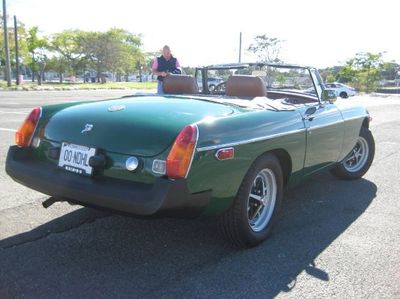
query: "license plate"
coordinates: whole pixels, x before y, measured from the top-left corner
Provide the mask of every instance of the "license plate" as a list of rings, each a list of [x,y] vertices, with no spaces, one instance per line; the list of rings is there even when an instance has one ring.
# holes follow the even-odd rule
[[[61,148],[60,155],[58,163],[58,166],[68,171],[83,175],[89,176],[92,175],[93,169],[89,164],[89,159],[96,154],[96,148],[91,148],[84,146],[63,142]]]

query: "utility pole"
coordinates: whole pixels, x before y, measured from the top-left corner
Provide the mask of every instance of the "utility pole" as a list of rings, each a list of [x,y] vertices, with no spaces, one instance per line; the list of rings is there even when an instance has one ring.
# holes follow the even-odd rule
[[[10,55],[9,51],[8,34],[7,21],[6,4],[6,0],[3,0],[3,21],[4,35],[5,55],[6,60],[5,71],[6,78],[7,82],[7,86],[11,87],[11,74]]]
[[[14,28],[15,46],[15,51],[16,69],[16,84],[19,85],[20,85],[20,74],[19,55],[19,45],[18,34],[18,30],[17,19],[15,15],[14,16]]]
[[[240,32],[239,43],[239,63],[241,63],[242,46],[242,32]]]

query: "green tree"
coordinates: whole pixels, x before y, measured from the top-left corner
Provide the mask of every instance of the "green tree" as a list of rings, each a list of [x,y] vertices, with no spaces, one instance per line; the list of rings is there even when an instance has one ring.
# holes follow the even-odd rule
[[[91,66],[96,70],[98,79],[102,83],[106,83],[106,73],[111,72],[116,73],[117,77],[122,74],[127,74],[137,69],[138,63],[142,57],[142,51],[140,50],[141,42],[140,36],[135,35],[125,30],[116,28],[103,32],[85,32],[80,35],[80,41],[81,52],[90,62]]]
[[[281,48],[282,40],[277,38],[273,38],[269,37],[265,35],[259,35],[255,37],[254,42],[249,46],[248,51],[253,53],[257,55],[258,59],[262,62],[277,62],[281,61],[279,57]]]
[[[18,21],[18,32],[19,50],[20,64],[28,64],[30,61],[30,56],[28,51],[26,39],[27,39],[27,32],[26,28],[24,24]],[[8,27],[9,35],[10,59],[11,65],[13,72],[15,69],[16,62],[15,55],[15,40],[14,36],[15,36],[13,27]],[[2,25],[3,21],[3,17],[0,17],[0,25],[1,23],[0,32],[0,64],[3,65],[5,64],[5,54],[3,50],[4,48],[4,30]]]
[[[63,81],[63,75],[69,71],[70,69],[68,62],[62,57],[54,56],[52,57],[46,61],[45,70],[48,71],[52,71],[56,72],[59,76],[59,82],[62,83]]]
[[[287,79],[285,75],[280,73],[281,74],[277,74],[275,78],[278,83],[279,83],[279,87],[284,87],[286,82],[286,78]]]
[[[194,76],[195,74],[195,68],[193,67],[183,67],[182,69],[185,74]]]
[[[398,77],[400,69],[400,65],[394,61],[390,61],[392,62],[388,62],[384,63],[382,74],[382,77],[387,80],[394,80]]]
[[[128,75],[136,70],[139,71],[140,82],[142,79],[142,72],[144,68],[145,60],[146,58],[140,47],[142,46],[141,37],[133,34],[127,31],[119,29],[113,29],[117,31],[116,33],[116,37],[119,42],[120,54],[120,58],[116,67],[117,74],[121,75],[125,75],[125,80],[128,81]]]
[[[339,81],[344,83],[349,82],[351,83],[360,90],[364,91],[369,92],[373,91],[377,89],[379,80],[381,79],[381,74],[384,68],[384,63],[382,57],[382,53],[371,53],[369,52],[365,53],[357,53],[354,58],[349,59],[339,73]]]
[[[332,74],[328,74],[326,77],[326,78],[325,82],[329,83],[337,81],[336,80],[336,79],[334,75]]]
[[[37,78],[39,86],[42,84],[42,80],[44,76],[45,67],[48,59],[47,55],[48,53],[48,46],[47,39],[39,36],[38,31],[38,27],[34,26],[28,30],[27,40],[27,48],[30,55],[30,59],[29,66],[32,72],[32,82],[34,82],[36,76]]]
[[[68,71],[71,75],[75,75],[81,65],[80,61],[82,56],[80,44],[80,36],[82,33],[82,31],[76,30],[67,30],[59,33],[54,34],[51,38],[49,42],[49,50],[53,52],[53,56],[50,62],[50,68],[58,73],[60,80],[61,84],[63,80],[63,75]]]
[[[325,82],[334,82],[339,81],[339,73],[343,66],[332,66],[334,67],[329,67],[322,69],[319,70],[320,74],[324,81]]]

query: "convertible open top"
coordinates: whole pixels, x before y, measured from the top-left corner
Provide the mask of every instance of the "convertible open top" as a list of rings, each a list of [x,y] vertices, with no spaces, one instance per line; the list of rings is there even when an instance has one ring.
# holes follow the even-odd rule
[[[277,216],[285,187],[297,184],[311,175],[328,168],[339,178],[354,179],[362,177],[370,167],[374,154],[374,140],[369,128],[370,115],[364,107],[341,101],[336,102],[325,90],[317,70],[313,68],[275,64],[255,63],[220,65],[197,68],[194,75],[168,75],[164,81],[164,94],[135,95],[118,99],[64,103],[34,108],[16,133],[16,145],[10,147],[6,163],[6,171],[15,181],[50,196],[43,204],[46,208],[56,201],[67,201],[71,203],[108,209],[140,216],[166,215],[184,217],[220,215],[222,231],[237,246],[254,246],[266,239]]]

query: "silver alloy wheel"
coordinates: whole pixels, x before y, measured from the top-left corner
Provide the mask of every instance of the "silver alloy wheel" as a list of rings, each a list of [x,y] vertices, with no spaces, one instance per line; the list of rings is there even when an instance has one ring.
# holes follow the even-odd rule
[[[275,174],[272,170],[267,168],[260,171],[257,175],[253,182],[251,190],[248,199],[247,204],[248,222],[251,228],[254,232],[258,232],[264,229],[268,224],[271,219],[275,206],[276,202],[277,192],[277,186]]]
[[[344,159],[343,164],[344,168],[349,172],[357,172],[363,168],[368,159],[369,153],[369,147],[366,139],[360,136],[359,137],[355,146],[347,157]]]

